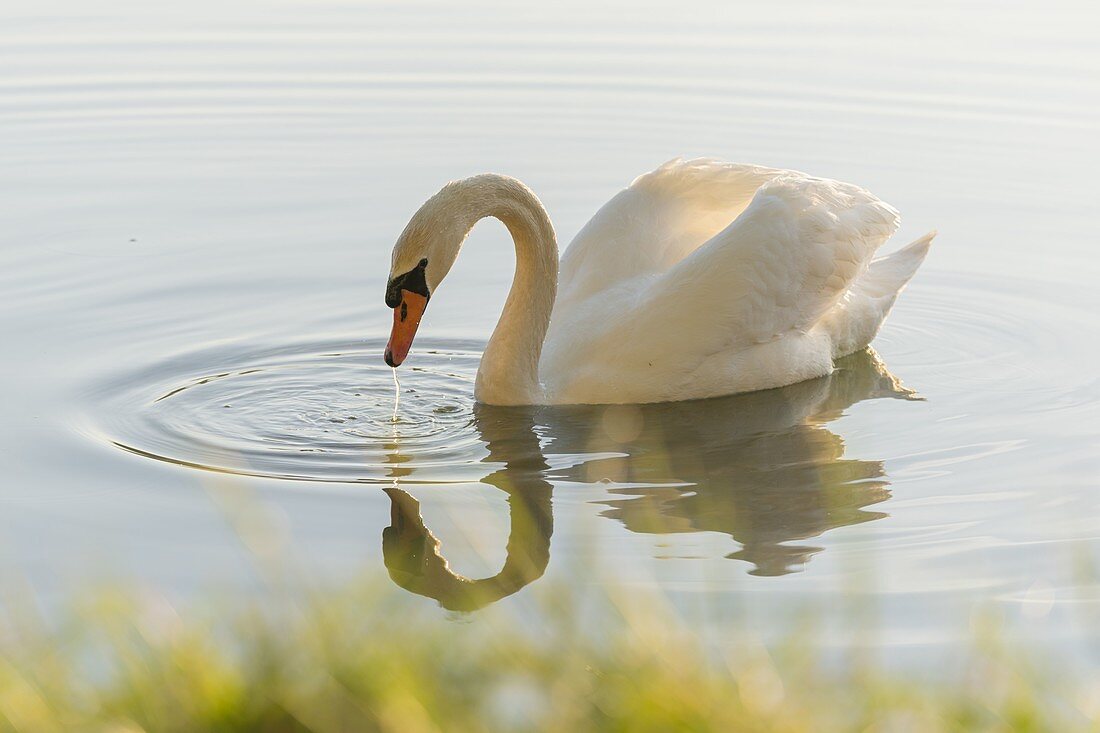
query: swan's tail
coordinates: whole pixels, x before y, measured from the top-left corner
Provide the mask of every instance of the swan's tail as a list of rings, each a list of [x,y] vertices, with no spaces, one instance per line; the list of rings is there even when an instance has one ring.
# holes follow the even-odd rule
[[[853,290],[872,298],[895,297],[913,276],[927,255],[931,242],[938,232],[933,230],[894,253],[874,260],[866,271],[854,285]]]
[[[854,283],[846,297],[825,316],[821,323],[832,338],[834,359],[862,349],[868,345],[877,333],[899,294],[921,265],[937,232],[933,230],[910,244],[891,254],[873,261],[866,272]]]

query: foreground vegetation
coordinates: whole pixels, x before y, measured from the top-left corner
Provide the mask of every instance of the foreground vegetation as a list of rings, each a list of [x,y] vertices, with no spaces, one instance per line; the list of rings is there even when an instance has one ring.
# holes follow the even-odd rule
[[[388,579],[370,578],[342,589],[315,590],[260,504],[248,491],[212,486],[211,495],[246,546],[264,583],[261,592],[212,605],[193,600],[179,607],[150,592],[101,592],[44,619],[29,590],[9,587],[0,596],[0,730],[30,733],[352,732],[511,731],[539,732],[800,731],[1100,731],[1100,692],[1095,683],[1005,646],[993,623],[981,623],[969,649],[958,649],[955,668],[913,676],[882,665],[858,650],[822,657],[813,641],[825,633],[810,626],[792,630],[782,643],[767,645],[733,628],[720,646],[705,646],[703,636],[657,596],[636,592],[577,597],[546,579],[526,590],[522,615],[495,606],[456,618],[429,602],[395,590]]]
[[[795,635],[777,649],[745,641],[722,651],[700,648],[699,638],[667,611],[608,603],[582,613],[559,596],[546,596],[544,625],[523,627],[503,614],[466,623],[445,620],[427,603],[420,615],[376,599],[394,596],[369,583],[354,592],[211,611],[184,618],[163,599],[135,594],[101,595],[48,629],[31,610],[9,603],[0,656],[0,728],[21,731],[318,731],[610,731],[1008,731],[1093,729],[1088,700],[1076,684],[978,641],[964,668],[942,680],[909,679],[851,659],[821,663]]]

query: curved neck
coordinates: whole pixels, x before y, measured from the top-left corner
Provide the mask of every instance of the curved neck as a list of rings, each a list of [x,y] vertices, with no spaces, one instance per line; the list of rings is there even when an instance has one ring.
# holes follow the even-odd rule
[[[556,295],[558,271],[558,254],[555,234],[547,212],[534,193],[518,180],[492,173],[467,179],[457,184],[455,194],[462,199],[467,234],[480,219],[491,216],[503,221],[515,242],[516,268],[511,288],[498,323],[487,345],[476,377],[475,399],[488,404],[507,405],[535,404],[541,401],[542,390],[538,377],[538,365]]]

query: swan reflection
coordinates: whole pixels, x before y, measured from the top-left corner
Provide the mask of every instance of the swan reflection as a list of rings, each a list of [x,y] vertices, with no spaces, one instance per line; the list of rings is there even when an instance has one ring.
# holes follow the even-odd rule
[[[844,440],[826,427],[852,405],[873,398],[918,399],[888,372],[874,352],[865,351],[839,361],[833,375],[778,389],[699,401],[631,406],[594,406],[509,408],[478,406],[474,413],[475,425],[489,452],[484,461],[497,468],[481,480],[508,495],[511,523],[505,565],[494,577],[471,581],[453,572],[440,552],[440,544],[421,520],[418,502],[399,487],[387,490],[391,501],[391,526],[383,531],[383,557],[392,579],[408,591],[434,598],[448,609],[473,610],[511,594],[542,575],[548,562],[552,529],[551,496],[553,483],[610,481],[612,498],[603,500],[603,516],[620,521],[632,532],[662,534],[708,531],[728,534],[742,547],[727,557],[748,562],[756,575],[780,575],[796,571],[821,548],[790,543],[813,538],[831,529],[882,518],[887,514],[866,509],[890,497],[883,462],[844,457]],[[392,453],[394,479],[409,473],[397,451]],[[548,454],[559,468],[549,468]]]
[[[547,464],[541,451],[530,409],[490,408],[478,406],[474,414],[478,431],[487,444],[488,454],[484,461],[502,466],[480,480],[504,491],[509,498],[510,530],[504,565],[497,575],[482,579],[470,579],[453,572],[440,550],[440,542],[422,522],[418,501],[400,488],[385,489],[391,501],[391,524],[383,532],[383,558],[391,579],[410,592],[436,599],[446,609],[463,611],[474,610],[512,594],[542,575],[548,563],[553,522],[551,510],[552,486],[546,478]],[[390,446],[391,477],[408,476],[407,459]]]

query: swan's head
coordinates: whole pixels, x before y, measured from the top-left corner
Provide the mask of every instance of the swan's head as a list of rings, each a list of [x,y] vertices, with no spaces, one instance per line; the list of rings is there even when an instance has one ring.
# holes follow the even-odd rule
[[[399,366],[406,358],[430,297],[450,270],[472,223],[467,221],[467,207],[456,189],[458,184],[452,183],[424,203],[411,219],[394,246],[385,299],[387,305],[394,310],[393,328],[385,353],[385,362],[393,367]]]

